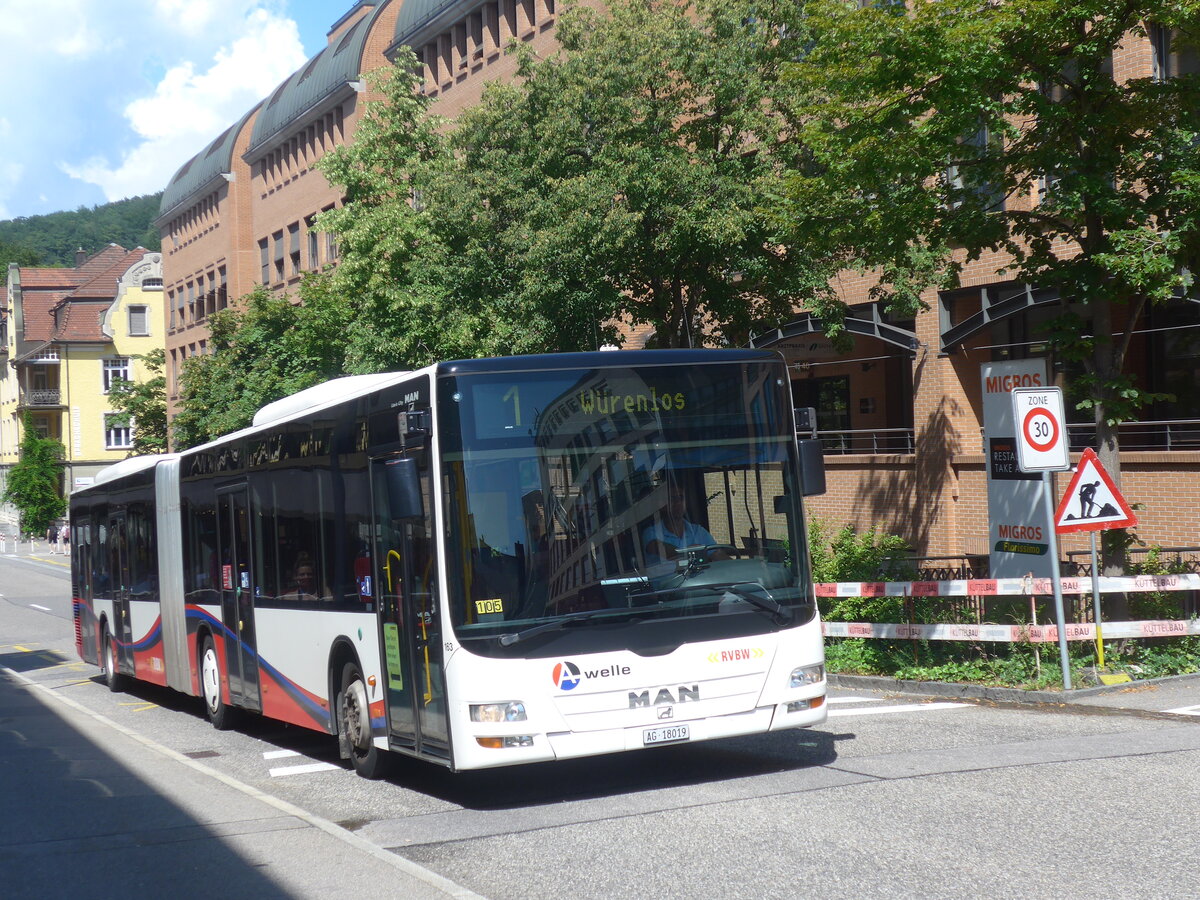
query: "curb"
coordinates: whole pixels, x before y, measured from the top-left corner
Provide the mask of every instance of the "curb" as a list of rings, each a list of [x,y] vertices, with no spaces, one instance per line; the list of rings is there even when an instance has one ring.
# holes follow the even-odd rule
[[[1066,704],[1089,697],[1153,685],[1170,684],[1192,681],[1200,682],[1200,674],[1191,674],[1136,681],[1116,685],[1092,687],[1068,691],[1030,690],[973,684],[907,680],[876,676],[829,674],[826,679],[829,686],[836,687],[890,691],[924,696],[975,699],[1012,703],[1041,704],[1045,703]]]

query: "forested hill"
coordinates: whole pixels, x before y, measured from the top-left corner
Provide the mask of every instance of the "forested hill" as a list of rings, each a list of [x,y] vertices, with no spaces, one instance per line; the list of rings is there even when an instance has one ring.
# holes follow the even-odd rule
[[[75,266],[75,251],[81,247],[89,256],[112,242],[129,249],[139,246],[155,250],[160,248],[159,235],[152,223],[159,210],[161,192],[88,208],[0,221],[0,282],[6,277],[8,262],[15,261],[23,265],[56,266]]]

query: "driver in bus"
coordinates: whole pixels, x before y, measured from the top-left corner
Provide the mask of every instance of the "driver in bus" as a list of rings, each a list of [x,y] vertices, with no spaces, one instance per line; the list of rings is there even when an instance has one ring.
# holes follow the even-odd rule
[[[719,544],[711,533],[702,526],[688,520],[686,516],[686,497],[682,485],[671,483],[668,488],[668,502],[663,514],[642,532],[642,542],[647,554],[649,563],[675,560],[682,549],[695,546],[714,547]],[[708,554],[708,560],[722,560],[731,558],[725,549],[713,549]]]

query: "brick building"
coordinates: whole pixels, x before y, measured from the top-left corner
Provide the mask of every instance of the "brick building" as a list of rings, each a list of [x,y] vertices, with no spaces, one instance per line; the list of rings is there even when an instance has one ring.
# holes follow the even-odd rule
[[[114,377],[138,382],[148,376],[140,360],[133,359],[163,345],[162,255],[140,248],[130,251],[112,243],[88,259],[80,252],[76,267],[59,269],[9,266],[4,310],[0,318],[0,491],[6,481],[8,469],[18,461],[25,414],[31,413],[33,426],[41,434],[64,443],[64,492],[89,483],[99,470],[126,457],[132,445],[133,428],[113,422],[107,394]],[[12,507],[0,507],[0,528],[14,535],[18,516]]]
[[[177,395],[179,370],[185,358],[206,351],[207,315],[261,283],[279,292],[293,289],[302,273],[336,261],[337,246],[312,226],[314,216],[342,201],[312,164],[333,146],[352,140],[368,94],[359,78],[407,44],[415,49],[434,112],[450,118],[477,101],[486,82],[513,77],[516,61],[502,49],[515,39],[544,52],[554,49],[555,0],[358,0],[329,31],[328,45],[178,172],[165,191],[158,225],[163,238],[169,393]],[[925,296],[930,308],[911,321],[892,321],[868,300],[865,280],[845,274],[838,286],[853,310],[848,325],[855,342],[850,354],[838,354],[805,312],[752,343],[781,351],[793,367],[796,403],[816,408],[820,433],[827,443],[830,492],[810,505],[834,525],[874,526],[903,535],[924,556],[964,556],[988,553],[987,465],[982,438],[981,363],[1010,359],[1045,358],[1048,372],[1063,381],[1048,347],[1036,338],[1057,296],[999,277],[1005,258],[992,254],[969,266],[958,290]],[[1131,502],[1143,504],[1141,537],[1164,546],[1200,545],[1192,511],[1200,502],[1200,305],[1182,299],[1141,322],[1129,364],[1145,386],[1177,395],[1122,430],[1124,493]],[[1132,37],[1113,63],[1117,78],[1188,70],[1196,60],[1172,51],[1166,34],[1153,28],[1147,38]],[[1072,448],[1080,451],[1094,439],[1085,422],[1071,426]],[[1085,538],[1064,542],[1067,552],[1086,546]],[[1037,203],[1035,195],[1011,202]]]

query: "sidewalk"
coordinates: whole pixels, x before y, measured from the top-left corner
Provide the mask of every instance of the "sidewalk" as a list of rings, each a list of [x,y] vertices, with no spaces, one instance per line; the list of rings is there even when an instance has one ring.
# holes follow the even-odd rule
[[[147,896],[248,898],[395,898],[477,897],[470,892],[351,833],[140,736],[11,671],[0,671],[0,817],[7,824],[0,842],[0,863],[8,900],[54,896]]]
[[[1083,688],[1070,691],[1027,690],[960,683],[903,681],[892,678],[830,674],[827,679],[830,686],[851,689],[889,691],[923,696],[986,700],[1001,703],[1072,705],[1149,713],[1195,720],[1194,716],[1166,712],[1200,705],[1200,674],[1196,674],[1134,682],[1126,684]]]

